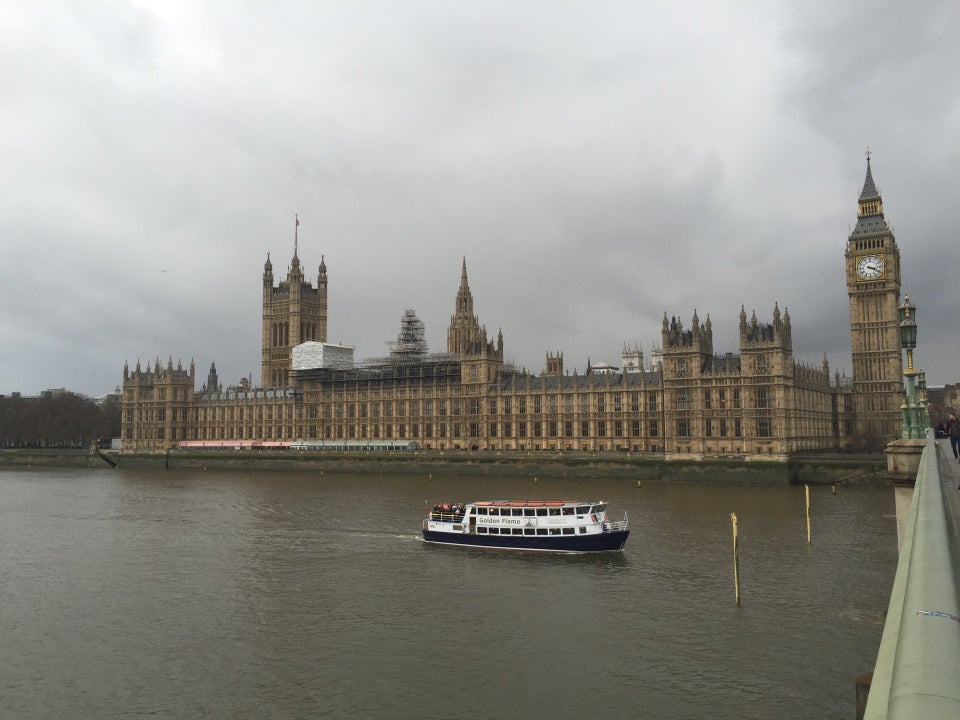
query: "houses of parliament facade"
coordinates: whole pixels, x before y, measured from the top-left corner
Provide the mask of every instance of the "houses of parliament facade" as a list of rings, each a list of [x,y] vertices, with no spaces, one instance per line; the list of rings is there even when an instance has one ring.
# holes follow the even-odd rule
[[[689,324],[664,314],[661,330],[662,347],[648,363],[639,349],[624,349],[622,368],[592,367],[581,373],[565,371],[562,353],[547,353],[544,371],[535,375],[504,363],[504,337],[490,338],[475,314],[464,258],[444,353],[427,353],[421,325],[411,310],[403,318],[400,335],[388,357],[360,362],[307,365],[294,362],[298,347],[327,341],[327,266],[322,260],[315,285],[305,280],[296,246],[285,280],[275,283],[269,254],[263,272],[261,386],[221,387],[214,365],[199,391],[194,363],[124,365],[122,391],[122,448],[137,451],[166,451],[184,443],[241,441],[282,444],[297,440],[414,441],[425,450],[632,452],[659,454],[668,460],[727,456],[782,461],[794,453],[812,451],[879,450],[900,435],[902,363],[899,339],[900,259],[896,241],[884,217],[882,199],[874,183],[868,155],[866,178],[858,203],[858,222],[848,237],[845,254],[851,328],[852,380],[831,373],[826,360],[818,367],[794,361],[790,313],[774,304],[769,319],[739,311],[739,352],[716,353],[711,320],[693,313]]]

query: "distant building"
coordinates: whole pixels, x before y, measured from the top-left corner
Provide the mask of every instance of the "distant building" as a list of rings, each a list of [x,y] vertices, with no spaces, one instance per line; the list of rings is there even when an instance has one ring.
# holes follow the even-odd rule
[[[388,356],[356,362],[349,347],[327,344],[327,267],[322,260],[316,287],[304,281],[296,246],[285,281],[275,285],[269,255],[263,274],[262,387],[220,387],[213,365],[205,387],[197,393],[194,366],[160,362],[123,370],[123,440],[125,449],[166,450],[185,440],[290,442],[300,439],[410,439],[431,450],[624,451],[660,454],[667,459],[730,456],[783,460],[794,452],[878,448],[898,437],[902,371],[897,330],[900,279],[899,250],[886,222],[868,159],[866,180],[859,200],[858,223],[846,242],[847,286],[850,299],[853,377],[831,376],[827,360],[813,367],[793,360],[791,315],[774,303],[769,323],[740,308],[737,352],[715,352],[711,319],[694,312],[688,329],[678,317],[663,315],[660,343],[651,348],[649,370],[639,346],[623,349],[621,370],[604,363],[587,366],[585,374],[565,372],[563,352],[547,353],[544,371],[539,376],[505,364],[503,332],[493,341],[475,314],[464,258],[444,353],[428,353],[422,324],[411,309],[404,312],[398,337]]]

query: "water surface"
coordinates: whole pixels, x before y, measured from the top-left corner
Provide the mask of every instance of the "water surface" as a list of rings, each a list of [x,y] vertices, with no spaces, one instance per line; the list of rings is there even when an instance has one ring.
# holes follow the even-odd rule
[[[0,472],[0,717],[37,718],[171,717],[378,718],[621,718],[853,718],[855,677],[873,667],[895,568],[896,534],[892,489],[813,488],[813,544],[806,543],[803,488],[649,483],[639,488],[631,481],[466,477],[152,471],[30,470]],[[426,502],[549,497],[608,500],[612,517],[628,512],[632,532],[624,553],[581,556],[509,553],[423,544],[418,534]],[[735,606],[730,512],[739,515],[742,607]]]

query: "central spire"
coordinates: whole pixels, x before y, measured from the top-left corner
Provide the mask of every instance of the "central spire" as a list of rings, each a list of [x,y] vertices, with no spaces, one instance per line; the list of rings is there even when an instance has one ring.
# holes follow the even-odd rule
[[[473,317],[473,298],[468,283],[466,260],[464,255],[462,266],[461,281],[457,296],[455,316],[466,317]]]

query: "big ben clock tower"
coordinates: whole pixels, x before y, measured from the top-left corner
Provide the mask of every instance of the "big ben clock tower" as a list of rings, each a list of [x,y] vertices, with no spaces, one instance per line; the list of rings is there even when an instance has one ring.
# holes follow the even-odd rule
[[[850,309],[852,365],[856,426],[854,443],[860,450],[878,451],[901,434],[901,405],[903,401],[903,370],[898,323],[898,307],[901,285],[900,254],[895,238],[884,217],[882,198],[873,180],[868,149],[866,177],[858,202],[858,217],[856,226],[849,236],[845,252],[847,285]]]

